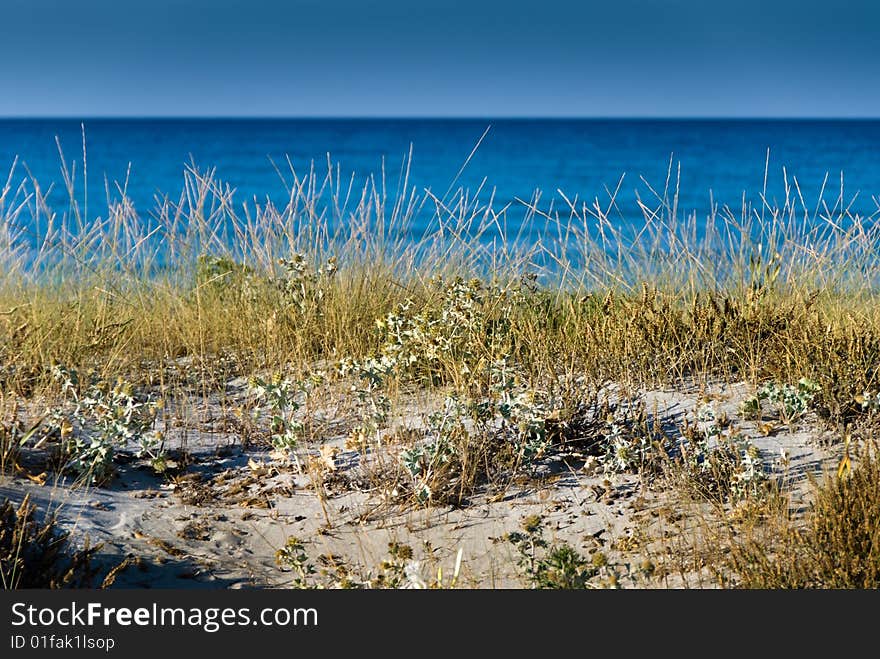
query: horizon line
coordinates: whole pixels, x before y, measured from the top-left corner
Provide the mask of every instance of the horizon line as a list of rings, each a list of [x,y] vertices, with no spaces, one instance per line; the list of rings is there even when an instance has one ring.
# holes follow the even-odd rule
[[[135,114],[101,115],[0,115],[0,121],[44,121],[135,120],[197,120],[212,121],[235,120],[264,121],[389,121],[562,121],[728,121],[879,121],[880,115],[864,116],[758,115],[560,115],[283,115],[267,115],[229,114],[211,115],[189,114],[171,114],[139,115]]]

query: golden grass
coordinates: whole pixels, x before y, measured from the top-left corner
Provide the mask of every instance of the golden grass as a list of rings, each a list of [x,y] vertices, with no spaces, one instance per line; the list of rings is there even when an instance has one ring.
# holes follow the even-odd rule
[[[668,181],[631,230],[616,222],[616,198],[590,204],[568,199],[563,210],[545,210],[533,202],[522,205],[523,227],[533,226],[541,238],[504,230],[513,211],[462,193],[444,200],[409,188],[406,165],[396,198],[388,199],[384,182],[370,182],[356,195],[338,179],[335,168],[292,175],[288,205],[236,204],[233,193],[213,173],[187,168],[180,197],[161,201],[148,217],[137,213],[121,188],[100,218],[81,214],[71,167],[64,170],[71,203],[63,215],[54,214],[33,180],[16,187],[12,173],[0,196],[0,390],[26,398],[57,393],[53,365],[160,389],[162,397],[217,391],[232,378],[277,371],[298,378],[320,368],[334,369],[343,359],[377,356],[388,346],[388,332],[376,323],[403,309],[432,328],[427,344],[454,337],[453,346],[414,368],[394,372],[384,386],[392,393],[408,386],[443,388],[464,395],[488,385],[473,381],[480,368],[504,358],[535,389],[576,380],[591,390],[612,381],[632,388],[727,380],[795,382],[804,376],[819,383],[818,412],[842,433],[858,411],[857,396],[880,388],[880,312],[876,284],[880,279],[880,236],[871,218],[851,216],[843,192],[819,213],[806,208],[794,183],[781,203],[716,209],[705,225],[695,216],[681,217]],[[803,574],[751,577],[747,565],[769,559],[754,548],[732,565],[744,585],[866,584],[874,574],[854,569],[828,579]],[[478,279],[477,320],[464,338],[457,336],[442,283]],[[459,453],[461,481],[477,482],[477,472],[492,460],[490,442]],[[835,518],[853,484],[820,491],[816,510]],[[864,543],[853,545],[838,526],[827,531],[845,551],[863,551]],[[428,230],[416,235],[417,219],[431,217]]]

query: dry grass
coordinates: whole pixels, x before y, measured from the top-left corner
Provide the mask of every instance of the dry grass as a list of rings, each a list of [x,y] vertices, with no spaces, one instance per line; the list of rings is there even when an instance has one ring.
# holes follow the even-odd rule
[[[4,232],[0,243],[0,333],[3,339],[2,388],[31,393],[48,384],[48,364],[160,379],[163,365],[185,356],[195,365],[213,365],[226,356],[229,371],[246,374],[269,367],[303,371],[322,360],[372,354],[378,349],[375,322],[408,300],[419,311],[435,310],[442,301],[431,281],[434,276],[476,278],[509,292],[524,277],[537,288],[501,316],[487,308],[487,319],[504,334],[504,349],[533,375],[565,370],[604,380],[659,383],[716,376],[789,381],[808,375],[826,386],[828,413],[842,415],[851,396],[875,385],[880,309],[871,284],[877,280],[878,256],[872,218],[847,217],[844,198],[818,217],[797,206],[795,190],[780,208],[745,206],[737,216],[731,209],[718,209],[703,232],[697,232],[697,218],[678,218],[672,189],[660,193],[654,206],[644,205],[643,225],[635,235],[611,222],[616,207],[581,204],[551,214],[526,206],[524,222],[542,233],[539,241],[503,233],[507,212],[465,195],[446,203],[402,186],[399,198],[388,201],[383,184],[368,184],[357,196],[341,187],[332,167],[324,177],[314,171],[294,179],[287,208],[234,204],[232,192],[209,174],[188,169],[178,202],[165,200],[146,218],[122,195],[110,200],[103,218],[81,218],[72,179],[70,208],[60,217],[47,207],[35,181],[15,187],[12,174],[0,198]],[[278,262],[300,253],[307,276],[333,256],[338,271],[325,281],[302,281],[299,297],[283,287],[291,279]],[[415,235],[416,218],[434,218],[424,236]],[[459,372],[460,363],[448,363],[446,371]]]
[[[874,218],[850,216],[842,187],[838,197],[808,209],[794,181],[780,205],[744,203],[742,209],[716,208],[706,223],[679,213],[672,177],[643,207],[636,229],[618,221],[615,197],[589,204],[568,199],[563,210],[524,204],[522,225],[536,232],[507,233],[509,210],[463,192],[442,200],[409,187],[407,162],[395,197],[389,199],[383,180],[353,192],[333,169],[290,174],[289,203],[281,209],[268,202],[237,205],[232,191],[211,173],[188,168],[179,197],[162,199],[148,216],[137,213],[121,187],[108,198],[106,213],[98,218],[81,214],[73,166],[64,168],[71,204],[60,216],[48,207],[38,183],[12,172],[0,195],[0,385],[6,400],[58,400],[57,365],[88,375],[91,382],[126,380],[138,391],[169,402],[222,392],[229,379],[277,373],[298,383],[321,371],[339,391],[354,387],[352,432],[365,454],[390,442],[409,457],[381,472],[417,501],[462,501],[488,482],[504,487],[513,473],[554,447],[574,445],[598,455],[613,431],[595,421],[602,388],[612,381],[628,392],[651,386],[733,381],[793,383],[806,376],[821,387],[814,407],[838,434],[864,413],[858,397],[880,389],[880,309],[875,284],[880,278],[880,242]],[[819,564],[803,564],[798,575],[749,576],[747,566],[762,560],[779,565],[752,547],[732,564],[743,585],[866,585],[875,576],[854,557],[867,546],[834,520],[866,519],[867,509],[850,509],[853,487],[873,492],[869,462],[847,480],[820,491],[812,518],[830,517],[813,530],[816,548],[829,540],[854,556],[844,571],[824,582]],[[389,418],[412,389],[430,390],[460,403],[457,415],[416,430],[391,431]],[[26,423],[10,419],[0,432],[5,463],[11,460]],[[281,433],[303,433],[293,412],[279,408]],[[309,422],[301,441],[316,447],[323,439]],[[427,438],[437,450],[428,454],[413,453]],[[380,373],[374,364],[391,359]]]
[[[69,533],[58,528],[54,517],[48,517],[42,521],[37,518],[36,508],[27,496],[17,508],[7,500],[0,504],[0,582],[4,589],[25,588],[45,588],[90,587],[97,571],[90,565],[93,554],[100,548],[87,546],[78,550],[69,543]]]
[[[843,588],[872,589],[880,586],[880,463],[873,452],[861,461],[856,468],[838,475],[830,475],[816,487],[811,506],[804,514],[794,514],[784,500],[780,504],[762,509],[767,519],[743,521],[739,524],[729,541],[730,552],[719,562],[729,585],[746,588]]]

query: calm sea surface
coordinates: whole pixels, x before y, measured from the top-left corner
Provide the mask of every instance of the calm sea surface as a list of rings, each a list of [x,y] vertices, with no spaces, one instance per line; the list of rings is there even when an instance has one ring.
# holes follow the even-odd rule
[[[545,208],[561,189],[570,198],[607,200],[606,188],[614,189],[625,174],[618,199],[623,217],[639,221],[635,193],[648,200],[652,196],[643,180],[662,190],[671,157],[680,170],[679,208],[705,219],[711,201],[740,208],[744,191],[756,203],[764,184],[765,160],[770,149],[768,199],[782,202],[784,169],[799,182],[806,206],[815,207],[823,180],[830,175],[824,198],[832,207],[840,191],[840,172],[844,173],[847,204],[857,194],[850,210],[866,216],[876,214],[880,188],[880,121],[694,120],[203,120],[84,120],[87,151],[90,216],[106,214],[105,182],[123,181],[130,164],[128,193],[139,212],[145,215],[155,206],[155,195],[179,198],[185,165],[192,162],[201,168],[215,167],[218,176],[235,188],[238,204],[271,198],[282,206],[288,195],[272,160],[290,180],[287,157],[301,174],[314,161],[318,169],[325,170],[328,152],[346,178],[353,174],[358,185],[371,175],[380,176],[383,162],[389,198],[395,195],[402,161],[412,146],[411,186],[443,196],[486,128],[490,130],[454,187],[475,190],[485,180],[483,199],[494,189],[496,206],[531,197],[542,189],[541,206]],[[52,183],[56,184],[50,201],[60,213],[67,209],[56,136],[68,161],[75,160],[81,177],[82,139],[80,120],[41,120],[0,120],[0,171],[7,171],[18,156],[12,187],[33,175],[44,190]]]

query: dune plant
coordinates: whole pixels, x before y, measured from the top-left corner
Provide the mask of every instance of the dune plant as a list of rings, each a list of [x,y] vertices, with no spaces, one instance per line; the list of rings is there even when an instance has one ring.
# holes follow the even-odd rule
[[[877,503],[880,496],[880,463],[874,449],[854,468],[838,475],[830,474],[822,482],[816,483],[812,504],[804,517],[794,517],[784,500],[781,505],[768,510],[769,520],[759,525],[750,520],[728,542],[731,550],[714,564],[728,585],[747,588],[877,588],[880,583],[880,540],[877,529],[880,522],[880,510]]]
[[[112,385],[106,381],[81,382],[78,372],[55,366],[54,375],[61,387],[63,395],[74,402],[74,409],[68,414],[57,408],[48,421],[61,440],[60,450],[63,468],[82,478],[86,483],[103,484],[112,479],[114,451],[134,445],[135,456],[149,459],[152,465],[161,471],[164,460],[163,435],[151,432],[162,402],[138,398],[131,384],[120,379]]]
[[[603,572],[608,572],[607,563],[603,554],[599,553],[589,560],[566,542],[548,542],[544,536],[544,520],[537,514],[522,519],[521,530],[507,534],[507,539],[516,549],[519,555],[517,564],[530,587],[538,589],[580,589],[600,586],[598,580],[593,580]],[[611,574],[610,583],[617,584],[616,575]]]
[[[74,547],[69,533],[58,525],[55,516],[47,515],[42,520],[38,516],[36,507],[31,501],[29,495],[25,496],[19,505],[5,499],[0,506],[0,583],[4,589],[90,587],[97,571],[92,565],[92,559],[101,546]]]

